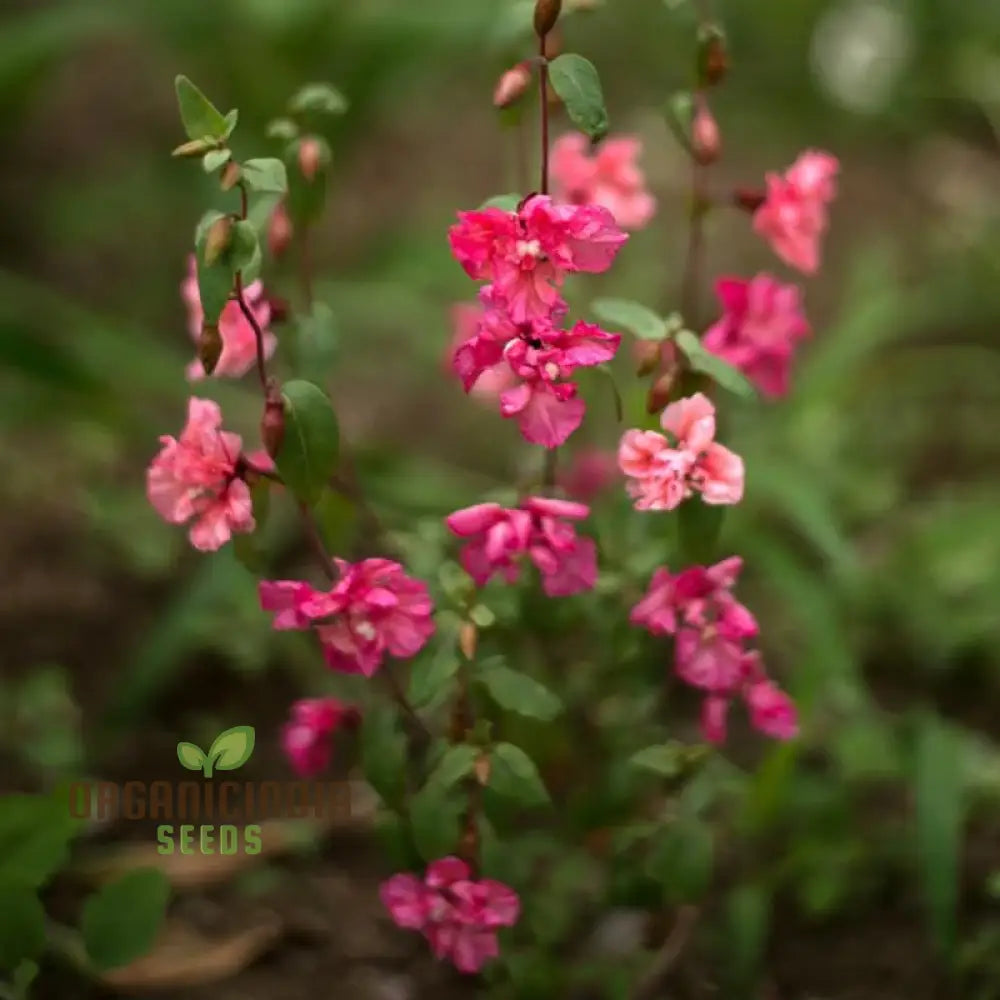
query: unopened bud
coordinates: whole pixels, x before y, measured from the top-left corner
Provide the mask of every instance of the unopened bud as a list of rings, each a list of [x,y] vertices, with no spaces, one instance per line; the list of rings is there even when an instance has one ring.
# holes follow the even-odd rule
[[[202,327],[198,342],[198,357],[206,375],[212,375],[222,354],[223,342],[218,326],[213,323],[206,323]]]
[[[692,124],[691,137],[692,151],[697,162],[702,165],[708,165],[714,162],[719,158],[721,151],[721,139],[719,127],[706,102],[701,101],[695,113]]]
[[[285,422],[284,403],[277,385],[272,378],[267,385],[264,410],[261,422],[261,438],[268,454],[272,459],[276,459],[282,447],[285,431]]]
[[[268,244],[271,255],[276,258],[284,254],[291,242],[293,235],[293,225],[283,200],[273,210],[269,219],[267,235]]]
[[[229,191],[240,181],[242,174],[239,164],[232,160],[230,160],[223,169],[220,178],[220,186],[223,191]]]
[[[534,28],[537,35],[543,38],[552,30],[558,20],[562,5],[561,0],[536,0],[534,15]]]
[[[184,143],[173,150],[171,156],[181,158],[193,158],[202,156],[216,147],[212,141],[204,139],[196,139]]]
[[[270,324],[280,324],[287,320],[291,311],[289,304],[287,300],[278,296],[267,294],[265,296],[270,315]]]
[[[637,364],[636,373],[638,377],[643,377],[655,371],[659,365],[661,356],[661,346],[659,342],[648,340],[638,340],[634,348],[634,356]]]
[[[299,167],[304,178],[310,182],[314,179],[322,163],[322,148],[318,140],[313,137],[306,137],[299,142],[298,153]]]
[[[725,37],[720,27],[711,24],[703,27],[699,33],[698,46],[698,70],[699,80],[702,86],[713,86],[719,83],[724,79],[728,69],[728,55],[725,44]]]
[[[211,267],[228,249],[232,241],[233,227],[233,220],[227,216],[222,216],[210,225],[205,235],[203,254],[203,259],[206,266]]]
[[[473,767],[473,773],[476,780],[482,787],[488,786],[491,773],[491,768],[490,757],[486,752],[477,757]]]
[[[494,106],[500,110],[511,106],[522,98],[531,82],[532,76],[531,62],[522,62],[502,74],[494,90],[493,99]]]
[[[766,196],[765,192],[758,190],[742,188],[736,188],[733,193],[733,203],[738,207],[750,213],[754,213],[763,205],[766,200]]]
[[[465,621],[460,628],[458,641],[460,650],[467,660],[472,660],[475,656],[477,646],[478,632],[476,625],[470,621]]]
[[[550,61],[558,57],[563,51],[563,38],[561,30],[557,27],[545,36],[543,45],[545,58]]]
[[[646,406],[647,413],[653,415],[663,410],[670,401],[671,394],[679,371],[678,365],[671,365],[656,380],[651,387],[647,395]]]

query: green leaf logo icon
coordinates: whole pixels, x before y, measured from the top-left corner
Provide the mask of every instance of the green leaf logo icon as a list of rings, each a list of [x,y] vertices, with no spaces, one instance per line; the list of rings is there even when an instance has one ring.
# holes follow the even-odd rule
[[[212,777],[214,769],[235,770],[242,766],[252,754],[255,743],[255,729],[251,726],[236,726],[224,731],[215,738],[207,754],[196,745],[189,742],[180,742],[177,747],[178,759],[183,766],[190,770],[201,771],[206,778]]]

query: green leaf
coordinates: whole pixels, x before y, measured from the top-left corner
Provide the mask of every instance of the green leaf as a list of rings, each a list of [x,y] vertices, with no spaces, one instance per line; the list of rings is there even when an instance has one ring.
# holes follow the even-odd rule
[[[550,802],[549,795],[534,763],[523,750],[513,744],[501,742],[493,747],[490,756],[490,770],[489,787],[499,795],[519,802],[525,805],[541,805]]]
[[[311,83],[302,87],[291,100],[289,106],[290,111],[297,114],[304,113],[318,113],[336,115],[345,113],[349,106],[347,100],[342,93],[328,83]]]
[[[617,423],[622,423],[624,416],[624,401],[612,368],[609,364],[603,363],[598,365],[594,366],[592,370],[605,377],[611,387]]]
[[[494,613],[490,608],[483,604],[478,604],[473,607],[469,613],[471,621],[480,629],[487,629],[496,623],[496,617]]]
[[[459,658],[450,644],[445,644],[431,655],[422,656],[412,663],[408,693],[408,700],[416,707],[422,707],[434,701],[444,687],[451,681],[458,671],[460,663]]]
[[[651,310],[637,302],[622,299],[607,298],[595,300],[591,304],[591,310],[598,319],[612,326],[620,326],[642,340],[662,341],[668,338],[671,331],[664,319]]]
[[[70,843],[79,823],[70,813],[68,798],[62,795],[42,794],[5,794],[0,811],[0,883],[14,883],[33,889],[43,886],[68,860]]]
[[[678,530],[682,559],[689,564],[708,564],[715,561],[725,513],[725,507],[721,505],[711,505],[703,502],[700,498],[694,497],[683,502],[678,510]]]
[[[205,263],[205,242],[211,222],[206,225],[207,215],[199,226],[200,232],[196,248],[197,274],[201,304],[204,312],[204,321],[208,323],[217,323],[221,314],[230,298],[233,287],[234,271],[230,263],[231,252],[224,253],[210,265]],[[222,213],[217,213],[216,218],[220,217]]]
[[[46,947],[45,912],[34,889],[23,885],[0,883],[0,962],[0,969],[12,973],[23,961],[37,959]]]
[[[175,79],[175,87],[181,119],[189,139],[194,140],[208,138],[224,141],[232,131],[229,121],[186,76],[178,75]]]
[[[436,783],[430,783],[410,799],[408,813],[414,844],[423,860],[429,862],[454,853],[460,837],[460,819],[466,805],[462,799],[449,793],[447,788]]]
[[[407,761],[405,737],[399,729],[397,716],[393,710],[384,706],[376,706],[366,712],[363,719],[360,736],[362,768],[366,779],[387,805],[396,809],[401,803],[406,783]]]
[[[229,259],[230,267],[233,272],[240,271],[244,285],[250,284],[258,277],[261,264],[261,253],[258,235],[252,224],[246,220],[239,220],[234,223],[232,234],[232,242]]]
[[[298,127],[294,121],[288,118],[279,118],[270,122],[266,130],[266,137],[284,141],[290,141],[296,138],[299,133]]]
[[[699,901],[706,894],[711,882],[714,853],[712,828],[707,823],[693,819],[680,819],[673,822],[664,832],[658,843],[650,860],[650,874],[659,881],[669,902],[676,903],[691,903]]]
[[[694,102],[693,95],[687,91],[679,91],[670,97],[665,110],[665,115],[668,126],[678,142],[685,151],[692,155],[691,133],[694,113]]]
[[[239,725],[226,730],[219,734],[213,742],[207,756],[216,770],[235,770],[245,764],[252,754],[255,743],[255,728],[248,725]]]
[[[202,160],[202,165],[205,172],[210,174],[219,169],[229,161],[232,155],[230,149],[213,149],[206,153]]]
[[[598,142],[606,136],[610,127],[599,76],[593,64],[579,54],[562,54],[551,62],[548,68],[551,85],[562,101],[571,120],[576,127],[589,136],[592,142]]]
[[[189,770],[196,771],[201,771],[208,756],[196,745],[189,742],[180,742],[177,746],[177,756],[182,766]]]
[[[163,922],[169,897],[169,882],[159,869],[139,869],[109,884],[87,899],[83,908],[80,926],[87,954],[98,972],[127,965],[148,952],[154,943]]]
[[[515,212],[523,199],[522,195],[516,194],[505,194],[492,197],[486,200],[479,208],[480,211],[490,208],[497,208],[507,212]]]
[[[960,881],[960,857],[965,809],[964,790],[961,778],[962,768],[961,744],[955,731],[933,715],[923,718],[917,737],[914,780],[917,846],[923,893],[931,930],[942,955],[947,959],[953,955],[956,942],[956,920]]]
[[[483,665],[475,675],[476,679],[483,683],[493,700],[502,708],[527,717],[548,721],[558,716],[562,711],[562,704],[557,696],[531,677],[513,670],[500,662],[489,666]]]
[[[239,114],[237,109],[232,109],[224,115],[225,126],[224,139],[228,139],[234,131],[238,123]]]
[[[428,779],[428,783],[448,789],[471,774],[480,752],[479,748],[465,743],[461,743],[449,747]]]
[[[266,193],[285,194],[288,189],[288,180],[286,166],[280,159],[268,157],[249,159],[241,164],[242,175],[248,186],[252,190],[259,193]]]
[[[324,392],[313,383],[302,380],[294,380],[285,384],[282,391],[285,407],[285,438],[275,462],[285,483],[298,499],[309,505],[316,502],[336,469],[339,456],[339,428],[331,402]]]
[[[676,333],[675,341],[693,369],[709,376],[724,389],[744,399],[752,400],[757,398],[757,391],[751,382],[738,370],[705,349],[697,335],[687,329]]]
[[[686,762],[684,745],[677,741],[672,741],[665,744],[649,746],[637,752],[630,758],[629,763],[638,768],[649,771],[668,778],[674,778],[681,774]]]
[[[340,492],[332,489],[324,489],[318,501],[313,507],[313,513],[315,517],[328,551],[342,551],[350,542],[358,520],[356,505]]]

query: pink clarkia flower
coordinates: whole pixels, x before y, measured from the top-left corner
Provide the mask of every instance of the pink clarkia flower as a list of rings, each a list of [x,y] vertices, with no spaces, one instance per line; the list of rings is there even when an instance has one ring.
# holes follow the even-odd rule
[[[462,303],[453,306],[451,312],[453,335],[446,357],[446,363],[449,370],[454,370],[456,354],[467,344],[476,338],[483,322],[486,310],[482,304]],[[474,358],[468,363],[475,369],[475,373],[465,390],[476,397],[486,400],[494,400],[515,381],[515,376],[502,356],[495,364],[478,365]]]
[[[515,213],[493,207],[477,211],[459,212],[459,222],[450,229],[449,238],[452,252],[469,276],[476,280],[493,282],[498,296],[504,300],[514,322],[520,323],[535,317],[547,317],[558,302],[558,287],[569,272],[601,273],[607,270],[628,237],[619,228],[610,212],[599,205],[556,205],[549,196],[533,195],[520,205]]]
[[[193,521],[189,535],[192,546],[201,551],[215,551],[227,542],[233,533],[250,533],[255,527],[250,490],[238,474],[242,445],[241,436],[221,430],[222,418],[220,407],[213,401],[191,398],[188,405],[187,423],[178,439],[166,435],[160,438],[162,449],[152,461],[147,472],[147,495],[151,504],[167,522],[178,525]]]
[[[380,896],[395,923],[401,927],[420,931],[428,941],[436,957],[450,961],[461,973],[475,974],[499,954],[498,929],[516,924],[520,911],[520,902],[516,893],[503,883],[488,879],[475,880],[467,863],[458,858],[450,857],[432,862],[422,880],[411,874],[397,874],[382,884]]]
[[[413,657],[425,644],[435,629],[432,618],[433,606],[425,583],[408,576],[400,563],[374,557],[355,564],[336,559],[339,578],[328,592],[320,592],[299,581],[264,581],[258,586],[262,610],[275,612],[274,625],[276,629],[315,629],[323,647],[328,665],[334,670],[371,676],[378,670],[386,653],[401,659]]]
[[[748,281],[736,278],[723,278],[716,282],[716,294],[724,310],[722,317],[706,331],[703,340],[704,347],[741,371],[768,397],[777,398],[788,394],[792,356],[797,343],[810,334],[810,327],[802,311],[800,292],[796,286],[782,284],[767,274],[760,274]]]
[[[332,753],[332,738],[334,733],[342,727],[355,725],[359,719],[358,711],[334,698],[303,699],[295,702],[291,710],[291,718],[282,730],[282,746],[295,772],[304,777],[312,777],[324,771],[329,764]]]
[[[744,467],[741,458],[715,441],[715,407],[701,392],[669,405],[663,412],[660,420],[665,436],[654,431],[628,430],[622,437],[618,451],[619,467],[631,481],[626,486],[638,510],[672,510],[696,492],[706,504],[731,505],[743,499]]]
[[[498,572],[509,583],[515,582],[519,575],[522,558],[528,556],[540,572],[546,596],[567,596],[593,588],[597,574],[596,546],[592,539],[579,536],[572,522],[584,520],[589,515],[589,508],[582,504],[550,498],[533,497],[526,500],[518,509],[508,509],[492,503],[478,505],[457,511],[445,518],[448,527],[458,538],[469,539],[460,554],[462,565],[479,586],[484,586]]]
[[[609,210],[619,226],[626,230],[643,228],[655,214],[657,200],[648,192],[644,175],[636,163],[642,151],[641,141],[636,137],[622,136],[605,139],[593,153],[588,138],[580,133],[569,133],[556,140],[550,153],[550,172],[556,199],[573,204],[598,204]]]
[[[826,152],[810,150],[801,154],[783,176],[772,173],[767,174],[767,196],[755,213],[753,222],[755,230],[769,241],[775,253],[790,266],[810,275],[818,271],[821,259],[820,242],[828,223],[827,207],[836,195],[835,179],[840,167],[837,158]]]
[[[559,475],[559,483],[571,498],[584,503],[590,503],[608,489],[617,478],[618,466],[615,452],[588,448],[575,455],[567,469]]]
[[[479,295],[484,308],[477,333],[458,348],[453,357],[453,368],[468,392],[487,374],[505,369],[516,384],[499,393],[500,411],[505,418],[517,418],[523,437],[528,441],[548,447],[559,447],[579,426],[585,413],[585,404],[575,383],[568,380],[578,368],[602,364],[613,358],[620,344],[621,335],[608,333],[594,324],[579,322],[567,331],[557,326],[568,308],[557,296],[548,315],[518,322],[507,309],[495,286],[486,286]]]
[[[734,556],[710,567],[692,566],[674,576],[665,566],[655,571],[646,594],[633,609],[629,620],[656,635],[672,635],[675,640],[675,672],[684,682],[706,693],[701,716],[704,737],[714,743],[724,742],[729,702],[740,695],[748,706],[752,725],[767,736],[788,740],[797,734],[795,707],[789,698],[767,678],[758,653],[746,650],[746,643],[758,635],[758,626],[753,614],[731,594],[742,567],[742,560]]]
[[[223,309],[218,326],[224,347],[212,375],[216,377],[240,378],[256,363],[256,338],[252,327],[245,317],[236,301],[229,301]],[[188,264],[188,274],[181,286],[182,298],[187,308],[189,333],[196,343],[200,338],[204,315],[201,304],[197,278],[196,258],[191,254]],[[244,288],[244,298],[262,329],[265,358],[270,358],[277,344],[277,337],[266,328],[271,320],[271,309],[264,295],[262,284],[258,280]],[[189,380],[196,381],[206,377],[200,360],[196,359],[188,366],[186,374]]]

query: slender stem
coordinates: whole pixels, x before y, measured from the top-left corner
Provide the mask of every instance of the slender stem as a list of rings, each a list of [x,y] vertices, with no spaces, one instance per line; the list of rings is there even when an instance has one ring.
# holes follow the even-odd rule
[[[256,350],[256,369],[261,388],[266,392],[267,386],[267,375],[263,333],[261,327],[245,299],[242,278],[242,274],[238,272],[235,279],[235,286],[236,300],[243,315],[253,330],[255,338]]]
[[[704,224],[705,210],[708,199],[707,184],[707,168],[692,158],[692,164],[688,226],[688,238],[681,289],[681,311],[687,323],[697,330],[699,319],[699,297],[702,281],[705,244]]]
[[[540,57],[539,70],[540,113],[541,133],[541,169],[539,190],[542,195],[547,195],[549,187],[549,115],[548,92],[548,61],[546,55],[545,35],[539,39],[539,53]]]
[[[311,233],[307,223],[303,225],[299,240],[299,274],[305,306],[308,313],[312,312],[314,300],[312,258],[312,248]]]
[[[558,448],[547,448],[544,453],[543,476],[543,487],[547,490],[552,490],[556,484],[558,461]]]
[[[327,551],[317,524],[313,515],[306,504],[299,503],[298,508],[302,518],[308,540],[326,576],[332,581],[336,580],[338,574],[335,568],[335,564]]]
[[[530,170],[529,149],[527,139],[525,123],[522,117],[515,126],[515,154],[516,160],[515,189],[522,198],[529,192],[530,178]]]
[[[474,652],[474,646],[470,650],[460,639],[459,643],[461,660],[458,676],[458,684],[452,712],[450,737],[453,744],[464,743],[475,724],[475,716],[471,693],[471,676],[472,662],[466,652]],[[482,787],[476,774],[465,781],[468,798],[468,804],[464,817],[460,853],[472,868],[474,873],[478,872],[480,850],[479,817],[482,810]],[[472,622],[466,622],[464,627],[476,628]]]
[[[408,717],[426,738],[433,738],[432,734],[422,719],[408,700],[397,678],[390,667],[386,666],[381,673],[393,699]]]

